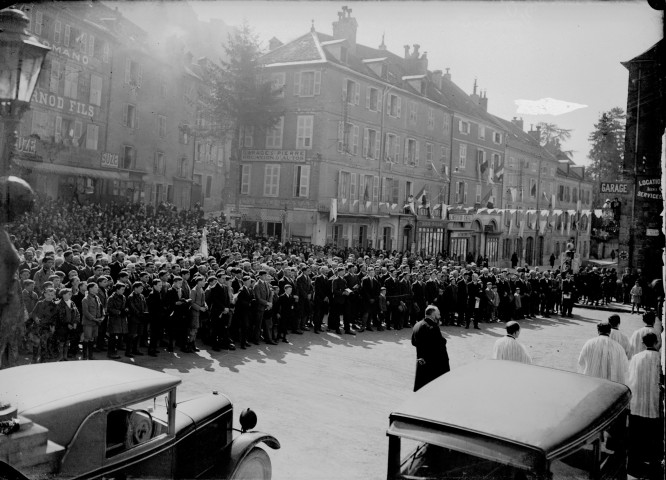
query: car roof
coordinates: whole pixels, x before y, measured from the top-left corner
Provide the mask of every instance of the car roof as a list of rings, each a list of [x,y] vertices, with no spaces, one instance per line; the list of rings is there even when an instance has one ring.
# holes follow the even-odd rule
[[[388,434],[411,438],[526,468],[539,468],[545,466],[546,461],[566,455],[603,428],[628,407],[631,392],[625,385],[593,377],[555,369],[502,360],[483,360],[457,368],[431,382],[412,395],[401,408],[391,413]]]
[[[82,421],[91,413],[97,410],[114,408],[162,394],[182,382],[179,378],[160,372],[145,368],[113,361],[80,361],[76,362],[61,362],[27,365],[0,370],[0,399],[18,408],[18,413],[51,430],[49,438],[57,443],[66,445]]]

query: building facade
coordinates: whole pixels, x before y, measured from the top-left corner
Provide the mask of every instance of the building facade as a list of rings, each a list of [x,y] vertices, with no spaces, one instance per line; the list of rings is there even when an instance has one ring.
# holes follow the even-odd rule
[[[180,208],[191,208],[197,203],[208,211],[220,211],[224,184],[225,140],[197,139],[183,134],[186,126],[195,125],[201,102],[206,100],[200,93],[207,91],[205,79],[196,73],[197,66],[182,48],[172,48],[167,54],[151,48],[147,34],[119,13],[98,3],[74,3],[26,5],[21,6],[30,19],[30,31],[53,50],[48,55],[31,103],[31,109],[22,122],[12,162],[36,189],[49,197],[82,202],[91,201],[139,202],[154,205],[166,202]]]
[[[664,93],[666,74],[664,41],[662,40],[647,51],[622,64],[627,68],[629,77],[628,88],[624,162],[625,178],[633,187],[630,194],[617,198],[621,203],[619,238],[620,255],[619,260],[619,269],[629,268],[636,272],[640,270],[647,280],[662,278],[663,260],[657,261],[658,253],[662,254],[664,246],[662,177],[663,173],[663,138],[666,121]]]
[[[514,250],[529,264],[542,264],[555,249],[551,238],[556,230],[551,220],[557,190],[569,177],[558,177],[559,162],[521,127],[487,113],[488,98],[475,84],[469,96],[452,81],[450,71],[428,70],[427,53],[420,53],[420,45],[406,46],[402,56],[387,51],[383,43],[376,49],[356,43],[357,23],[345,7],[333,24],[333,36],[313,30],[287,44],[271,41],[272,50],[262,57],[262,64],[280,98],[280,107],[285,113],[275,128],[268,132],[248,131],[242,138],[239,159],[231,165],[234,187],[229,189],[225,212],[248,232],[288,239],[341,246],[417,251],[426,255],[448,254],[452,258],[469,260],[487,256],[491,265],[507,265]],[[519,235],[517,211],[526,212],[524,225],[532,235]],[[514,229],[506,209],[514,210]],[[544,212],[547,228],[535,212]],[[522,192],[520,199],[510,196],[517,191]]]

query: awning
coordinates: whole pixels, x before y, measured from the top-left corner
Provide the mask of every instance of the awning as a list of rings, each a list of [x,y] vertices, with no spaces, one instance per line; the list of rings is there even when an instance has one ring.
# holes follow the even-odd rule
[[[128,171],[116,170],[93,169],[59,164],[30,161],[18,158],[14,158],[14,163],[22,167],[30,169],[37,172],[90,177],[93,178],[99,178],[113,180],[129,180],[129,175]]]

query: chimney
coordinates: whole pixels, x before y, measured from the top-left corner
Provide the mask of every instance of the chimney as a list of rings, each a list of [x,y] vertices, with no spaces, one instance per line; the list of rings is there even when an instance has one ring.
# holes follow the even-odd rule
[[[356,37],[358,24],[355,19],[351,15],[353,9],[343,6],[341,12],[338,12],[338,21],[333,22],[333,37],[336,39],[346,39],[348,43],[348,47],[350,52],[354,53],[356,45]]]
[[[511,121],[511,122],[522,130],[524,129],[523,118],[513,117]]]
[[[275,37],[272,37],[269,41],[269,51],[272,51],[279,47],[283,45],[283,44],[280,40]]]
[[[445,78],[450,81],[451,81],[451,77],[450,68],[446,68],[445,70],[446,70],[445,74],[442,76]]]
[[[409,59],[410,58],[409,54],[410,46],[408,45],[404,45],[404,57],[405,59]]]
[[[483,110],[487,112],[488,108],[488,100],[486,95],[486,91],[484,90],[482,95],[480,99],[480,103],[479,104]]]
[[[418,70],[418,74],[427,74],[428,70],[428,63],[427,52],[424,52],[417,61]]]
[[[437,88],[441,90],[442,86],[442,70],[436,70],[432,72],[431,77],[433,82]]]
[[[382,39],[381,43],[378,48],[379,50],[383,50],[385,51],[387,50],[384,39],[385,35],[383,33],[382,35]]]
[[[411,58],[416,59],[420,58],[419,57],[419,51],[420,45],[418,44],[413,44],[413,52]]]
[[[531,128],[528,134],[532,136],[536,141],[540,142],[541,140],[541,135],[540,137],[541,131],[541,127],[537,125],[536,128],[537,129],[532,129],[532,125],[531,124]]]

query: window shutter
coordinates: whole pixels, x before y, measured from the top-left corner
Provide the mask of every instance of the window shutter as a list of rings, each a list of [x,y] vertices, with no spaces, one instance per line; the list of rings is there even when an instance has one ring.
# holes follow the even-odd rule
[[[125,79],[125,84],[129,84],[131,79],[131,62],[130,58],[126,58],[126,62]]]
[[[359,105],[360,103],[360,84],[358,83],[354,83],[354,90],[355,88],[354,97],[354,104]]]
[[[304,166],[301,166],[300,191],[299,194],[300,197],[309,197],[309,188],[310,166],[308,165]]]
[[[343,81],[342,90],[342,94],[343,102],[344,102],[348,103],[349,101],[348,95],[350,95],[350,92],[347,91],[348,78],[347,80],[346,77]],[[351,92],[352,95],[354,93],[352,92]]]
[[[321,86],[321,71],[315,71],[314,74],[314,95],[318,95],[320,94]]]
[[[353,154],[356,155],[358,154],[359,138],[360,130],[359,126],[355,125],[353,127]]]
[[[350,176],[350,201],[357,199],[358,195],[357,187],[357,183],[358,175],[355,173],[351,173]]]
[[[399,200],[399,191],[400,183],[399,179],[394,178],[392,181],[392,203],[396,203],[397,204]]]
[[[142,83],[142,70],[141,65],[137,64],[137,72],[138,70],[137,81],[138,87],[141,87]]]
[[[299,196],[300,181],[300,169],[298,165],[294,165],[293,176],[293,185],[292,196],[297,197]]]
[[[123,110],[123,125],[127,126],[128,124],[128,106],[129,105],[125,104]]]
[[[364,128],[363,145],[362,157],[368,157],[369,147],[369,130],[368,128]]]
[[[399,160],[400,156],[400,137],[396,135],[395,138],[395,156],[394,161],[396,164]]]
[[[343,152],[344,146],[344,122],[340,121],[339,123],[338,121],[338,150],[339,152]]]
[[[301,74],[300,72],[295,72],[294,75],[294,92],[293,92],[295,96],[299,96],[300,94]]]
[[[55,121],[55,125],[54,134],[56,138],[57,141],[59,138],[62,134],[62,117],[60,116],[56,116]]]
[[[398,96],[397,99],[397,117],[400,118],[401,116],[401,97]]]
[[[405,164],[409,164],[410,161],[409,156],[408,143],[409,139],[407,138],[405,138],[404,149],[404,159],[403,163]]]
[[[382,112],[383,109],[384,97],[383,93],[379,92],[379,90],[378,89],[377,98],[377,110],[378,112]]]
[[[467,182],[464,182],[464,188],[463,203],[467,204],[468,186]]]
[[[379,159],[380,155],[380,137],[378,133],[378,131],[375,136],[375,146],[374,144],[375,153],[374,157],[375,159]]]
[[[370,87],[366,87],[366,109],[370,109],[370,97],[371,89]]]
[[[459,120],[459,133],[462,133],[463,131],[463,127],[462,120]]]
[[[418,166],[419,164],[419,143],[416,139],[415,144],[415,165]]]
[[[375,203],[379,201],[379,177],[377,176],[373,176],[373,187],[372,198]]]

